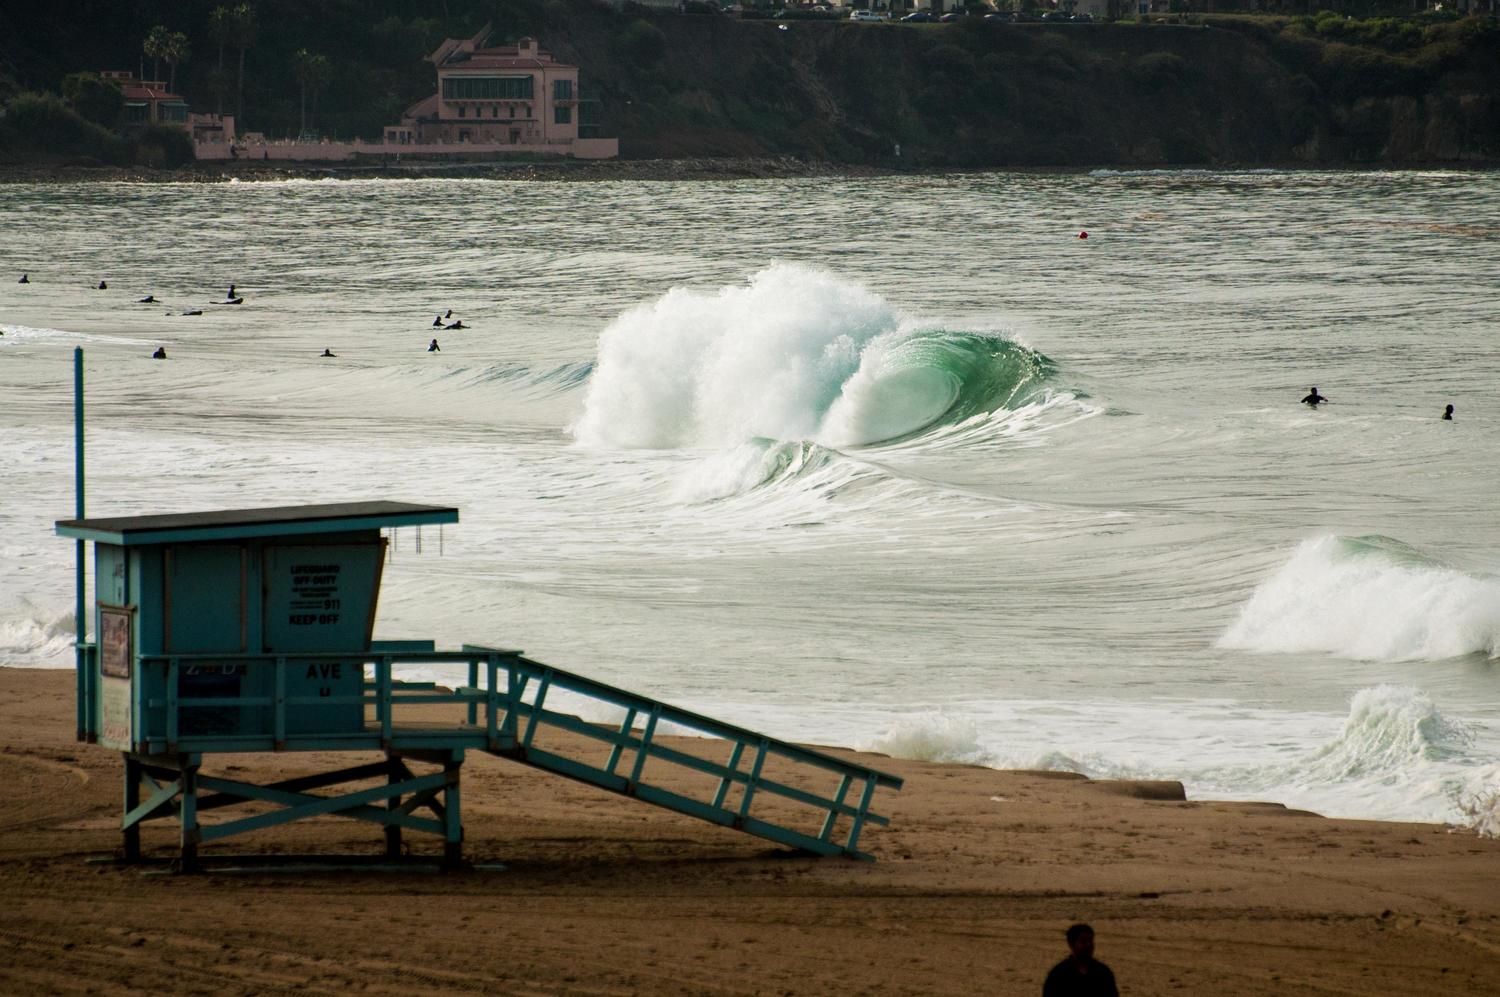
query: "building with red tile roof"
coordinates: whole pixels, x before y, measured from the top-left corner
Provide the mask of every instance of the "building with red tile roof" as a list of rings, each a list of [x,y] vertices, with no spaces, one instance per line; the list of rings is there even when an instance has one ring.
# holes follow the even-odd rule
[[[159,81],[136,80],[131,72],[106,70],[99,73],[100,79],[113,84],[120,89],[124,102],[126,127],[143,126],[158,123],[177,124],[187,128],[188,116],[188,105],[184,98],[168,90],[166,83]]]

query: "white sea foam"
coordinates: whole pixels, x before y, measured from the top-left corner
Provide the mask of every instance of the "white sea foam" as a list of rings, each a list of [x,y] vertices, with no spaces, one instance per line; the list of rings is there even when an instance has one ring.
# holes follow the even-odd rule
[[[597,446],[653,448],[731,446],[758,437],[782,440],[813,439],[843,383],[859,370],[862,350],[874,338],[897,328],[897,313],[871,291],[803,266],[777,265],[755,274],[745,286],[729,286],[709,295],[677,287],[653,303],[631,309],[609,325],[600,336],[597,365],[590,383],[585,410],[573,430],[580,441]]]
[[[882,752],[898,758],[943,762],[959,762],[975,764],[992,764],[994,759],[979,743],[979,728],[972,719],[943,713],[929,713],[898,720],[882,735],[869,742],[866,749]]]
[[[1269,652],[1322,652],[1357,660],[1434,660],[1474,653],[1500,657],[1500,579],[1471,575],[1427,559],[1397,543],[1375,538],[1351,539],[1325,536],[1303,542],[1279,572],[1258,586],[1238,617],[1217,642],[1218,647]]]
[[[64,667],[72,664],[76,629],[74,612],[49,613],[25,601],[0,612],[0,665],[12,667]]]
[[[88,333],[43,327],[7,324],[0,324],[0,347],[33,344],[55,345],[60,342],[71,345],[104,344],[146,345],[149,341],[128,337],[95,333]]]

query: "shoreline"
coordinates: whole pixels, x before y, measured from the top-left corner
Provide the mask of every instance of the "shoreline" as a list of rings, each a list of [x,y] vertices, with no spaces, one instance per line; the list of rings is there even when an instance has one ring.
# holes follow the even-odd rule
[[[8,899],[0,923],[12,953],[0,972],[0,991],[74,993],[331,991],[714,994],[1035,994],[1047,969],[1065,955],[1061,932],[1072,921],[1089,921],[1124,993],[1369,994],[1500,991],[1500,841],[1437,825],[1329,819],[1263,803],[1183,800],[1177,783],[1094,781],[1069,773],[1013,771],[895,759],[834,749],[906,778],[904,790],[878,800],[892,824],[861,836],[875,863],[802,857],[754,838],[474,752],[464,770],[465,853],[471,863],[504,867],[446,874],[292,866],[251,873],[172,876],[85,862],[118,844],[121,766],[116,752],[73,741],[71,670],[0,668],[0,768],[12,790],[0,837],[0,885]],[[310,854],[379,854],[379,828],[347,819],[319,818],[204,847],[285,862]],[[265,782],[350,763],[350,755],[287,752],[212,757],[207,768]],[[147,854],[167,856],[175,843],[170,827],[152,824],[144,835]],[[438,843],[412,834],[413,854],[435,856]]]
[[[176,169],[68,164],[0,164],[0,186],[27,184],[268,182],[317,179],[368,180],[466,179],[533,182],[672,181],[743,180],[754,179],[933,177],[982,173],[1087,174],[1102,170],[1124,173],[1173,172],[1193,173],[1442,171],[1492,172],[1500,165],[1475,163],[1307,164],[1224,163],[1220,164],[1096,164],[1085,166],[1020,167],[990,166],[904,167],[841,163],[784,156],[773,157],[527,161],[498,160],[470,162],[411,161],[404,163],[319,164],[312,162],[204,162]]]

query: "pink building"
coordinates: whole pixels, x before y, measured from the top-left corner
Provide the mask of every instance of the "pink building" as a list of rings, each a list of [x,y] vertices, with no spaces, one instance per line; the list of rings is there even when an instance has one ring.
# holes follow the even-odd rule
[[[483,47],[491,30],[488,25],[470,39],[448,39],[428,58],[437,67],[438,91],[407,109],[400,124],[386,127],[383,140],[387,146],[422,146],[424,152],[437,147],[521,147],[514,151],[536,151],[592,158],[608,158],[617,154],[617,140],[579,137],[579,68],[557,61],[532,38],[522,38],[515,46]]]

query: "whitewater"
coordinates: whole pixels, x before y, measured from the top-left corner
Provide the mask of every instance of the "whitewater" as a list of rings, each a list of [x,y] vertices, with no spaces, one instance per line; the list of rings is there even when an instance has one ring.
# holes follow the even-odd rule
[[[393,533],[376,635],[494,644],[789,739],[1000,767],[1064,768],[1100,776],[1182,779],[1191,797],[1271,800],[1336,816],[1448,822],[1500,833],[1500,377],[1500,175],[1457,172],[1200,171],[568,184],[464,180],[0,186],[0,665],[71,667],[73,546],[51,535],[53,520],[72,517],[71,354],[87,354],[90,515],[388,498],[460,506],[459,525]],[[1312,384],[1333,401],[1315,412],[1297,402]],[[246,304],[213,306],[233,281]],[[448,308],[470,329],[433,329]]]

